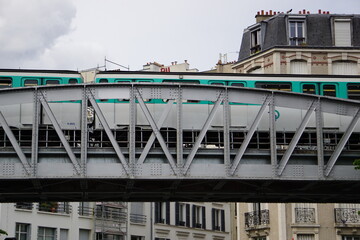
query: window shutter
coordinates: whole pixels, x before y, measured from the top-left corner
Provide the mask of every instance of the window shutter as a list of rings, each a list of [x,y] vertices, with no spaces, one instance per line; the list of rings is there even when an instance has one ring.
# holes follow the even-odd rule
[[[170,225],[170,202],[166,202],[166,224]]]
[[[186,204],[186,226],[189,227],[190,227],[190,204]]]
[[[205,229],[206,229],[206,219],[205,206],[203,206],[202,209],[202,228]]]
[[[215,230],[215,211],[216,211],[213,207],[212,209],[212,230]]]
[[[221,210],[221,231],[225,232],[225,211],[223,210]]]
[[[196,206],[194,205],[192,205],[192,227],[195,228],[196,226]]]
[[[336,19],[334,23],[335,35],[335,46],[351,46],[351,29],[350,20],[347,20],[345,19],[341,21],[337,20]]]
[[[179,226],[179,216],[180,218],[179,209],[179,202],[176,202],[175,205],[175,225],[178,226]]]

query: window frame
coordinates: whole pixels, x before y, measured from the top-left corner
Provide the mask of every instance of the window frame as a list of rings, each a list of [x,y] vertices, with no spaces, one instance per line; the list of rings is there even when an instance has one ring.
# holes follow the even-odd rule
[[[287,27],[288,35],[288,45],[291,46],[300,46],[306,44],[307,35],[306,26],[306,20],[305,16],[296,16],[292,17],[289,17],[287,22],[288,28]],[[302,28],[302,37],[299,36],[299,31],[298,24],[301,24]],[[294,30],[295,28],[294,36],[292,36],[292,29],[291,25],[292,23],[296,23],[295,24]],[[295,44],[291,44],[293,40]]]
[[[23,236],[25,233],[26,240],[29,240],[31,237],[31,224],[27,223],[20,223],[16,222],[15,227],[15,235],[16,239],[22,239],[21,236]],[[26,229],[24,233],[22,230],[22,226],[25,226]]]
[[[258,26],[250,31],[250,55],[255,54],[261,51],[262,47],[260,46],[262,46],[261,35],[262,37],[261,30],[260,26]]]
[[[10,77],[0,77],[0,89],[3,88],[11,88],[13,85],[13,79]]]

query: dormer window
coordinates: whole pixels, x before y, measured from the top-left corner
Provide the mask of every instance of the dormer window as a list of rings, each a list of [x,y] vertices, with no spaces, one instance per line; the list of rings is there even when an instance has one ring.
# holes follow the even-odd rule
[[[305,44],[305,29],[304,25],[305,25],[303,20],[290,20],[289,23],[289,42],[291,46],[298,46],[304,44]]]
[[[254,54],[260,51],[261,51],[261,34],[260,29],[257,29],[251,32],[251,49],[250,47],[251,54]]]
[[[334,24],[334,38],[335,46],[344,47],[351,46],[351,20],[349,19],[335,19]]]

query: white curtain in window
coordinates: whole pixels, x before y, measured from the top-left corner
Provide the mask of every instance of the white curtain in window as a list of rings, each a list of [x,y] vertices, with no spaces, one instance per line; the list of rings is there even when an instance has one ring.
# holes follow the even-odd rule
[[[348,20],[343,20],[341,21],[336,21],[334,22],[335,34],[335,46],[351,46],[351,30],[350,21]]]
[[[315,238],[313,234],[298,234],[297,236],[297,240],[314,240]]]
[[[293,74],[308,74],[307,62],[305,61],[298,61],[294,60],[296,61],[291,61],[290,64],[290,73]]]
[[[68,240],[68,229],[60,229],[60,240]]]
[[[356,62],[346,61],[339,61],[337,62],[333,62],[332,65],[332,73],[335,75],[357,75],[358,70],[357,68],[357,64]]]

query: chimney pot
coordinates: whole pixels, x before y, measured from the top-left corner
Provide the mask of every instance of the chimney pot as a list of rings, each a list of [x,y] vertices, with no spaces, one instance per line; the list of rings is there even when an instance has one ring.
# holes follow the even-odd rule
[[[257,15],[260,15],[260,11],[259,12],[258,10]]]
[[[310,11],[307,11],[307,14],[310,14]]]
[[[321,9],[319,9],[318,12],[318,14],[321,14]]]
[[[261,15],[264,15],[264,10],[261,10]]]
[[[299,14],[302,14],[302,11],[299,11]]]
[[[329,10],[328,12],[327,10],[327,14],[330,14]]]
[[[303,14],[306,14],[306,10],[304,8],[303,10]]]
[[[270,10],[270,15],[272,15],[272,10]]]

